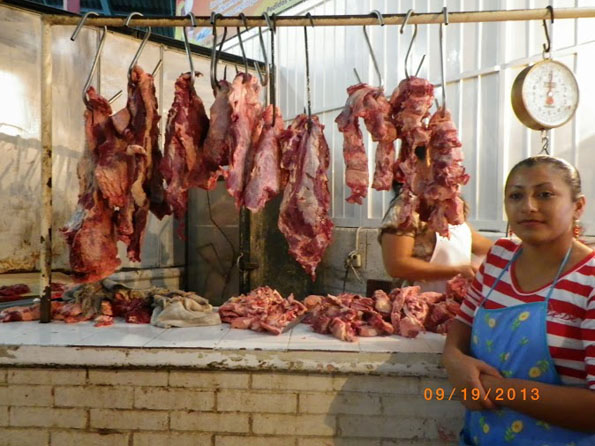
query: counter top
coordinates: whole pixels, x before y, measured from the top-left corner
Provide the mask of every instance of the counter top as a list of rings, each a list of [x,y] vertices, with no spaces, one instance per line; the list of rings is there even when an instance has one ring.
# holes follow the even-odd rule
[[[289,331],[278,336],[246,330],[231,329],[228,324],[206,327],[180,328],[165,329],[149,325],[136,325],[117,321],[114,325],[107,327],[94,327],[92,321],[75,324],[26,322],[0,323],[0,365],[22,366],[139,367],[182,367],[202,369],[255,370],[282,370],[291,371],[441,377],[445,376],[439,363],[445,337],[434,333],[423,333],[413,340],[397,336],[359,338],[357,342],[344,342],[330,336],[314,333],[308,325],[299,324]]]

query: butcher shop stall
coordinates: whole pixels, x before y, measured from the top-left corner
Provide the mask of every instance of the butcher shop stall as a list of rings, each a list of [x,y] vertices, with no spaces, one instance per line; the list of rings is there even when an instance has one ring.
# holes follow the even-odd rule
[[[595,182],[586,169],[594,163],[591,89],[595,55],[595,9],[589,1],[346,1],[328,0],[246,2],[20,1],[0,2],[0,441],[1,445],[285,445],[431,446],[457,444],[464,410],[440,363],[445,336],[470,283],[457,275],[439,291],[424,291],[410,283],[398,283],[386,272],[378,236],[399,182],[404,203],[396,221],[405,226],[418,214],[435,233],[449,238],[449,227],[467,221],[487,239],[509,236],[502,202],[503,184],[510,167],[525,157],[545,152],[565,159],[581,168],[587,202],[594,198]],[[582,220],[586,242],[594,231],[595,207],[588,205]],[[421,176],[415,158],[418,147],[428,147],[427,168]]]

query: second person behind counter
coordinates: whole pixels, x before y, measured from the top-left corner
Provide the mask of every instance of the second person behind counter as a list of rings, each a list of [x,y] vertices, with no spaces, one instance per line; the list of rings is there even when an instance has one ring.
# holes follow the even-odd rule
[[[419,285],[422,291],[444,292],[448,280],[459,274],[468,279],[472,279],[481,261],[492,245],[492,241],[482,236],[466,222],[460,225],[449,225],[450,238],[443,237],[428,228],[427,223],[421,220],[418,213],[414,213],[413,218],[414,223],[409,228],[398,228],[396,222],[402,203],[399,183],[394,183],[395,195],[383,220],[378,239],[381,245],[384,265],[387,272],[393,279],[393,286]],[[418,171],[426,171],[431,168],[426,161],[427,152],[425,147],[417,147],[415,153],[418,160]]]

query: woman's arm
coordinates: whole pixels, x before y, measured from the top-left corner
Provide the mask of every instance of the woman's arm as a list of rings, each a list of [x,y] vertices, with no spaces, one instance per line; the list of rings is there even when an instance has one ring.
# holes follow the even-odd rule
[[[569,429],[595,433],[595,391],[584,388],[577,388],[569,386],[546,384],[534,381],[509,378],[502,378],[482,374],[480,378],[486,391],[490,390],[489,399],[497,405],[509,408],[528,415],[548,423]],[[499,394],[502,399],[497,399]]]
[[[469,398],[462,401],[463,405],[471,410],[492,409],[496,407],[490,399],[485,397],[485,392],[479,377],[483,374],[491,374],[495,376],[501,376],[497,370],[486,363],[469,356],[469,350],[471,334],[471,327],[464,323],[455,319],[450,323],[443,353],[442,362],[447,371],[449,381],[453,386],[457,394],[465,387],[469,395],[473,388],[478,388],[480,392],[480,398],[476,401]]]
[[[468,224],[471,230],[472,238],[472,253],[478,256],[485,256],[488,252],[494,242],[491,240],[483,236],[472,227]]]
[[[421,280],[448,280],[458,274],[462,274],[465,278],[473,278],[476,270],[470,265],[448,266],[450,265],[436,265],[417,258],[413,257],[413,249],[415,240],[412,236],[397,235],[389,233],[384,233],[381,237],[381,243],[382,253],[385,269],[390,276],[412,281]]]

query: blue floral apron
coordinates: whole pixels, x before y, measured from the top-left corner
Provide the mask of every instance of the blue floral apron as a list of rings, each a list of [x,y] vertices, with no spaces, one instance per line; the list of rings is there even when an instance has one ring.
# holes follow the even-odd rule
[[[552,360],[547,342],[546,319],[549,299],[570,255],[572,246],[566,254],[544,301],[491,310],[485,309],[484,304],[504,274],[520,253],[520,248],[501,272],[486,296],[477,309],[472,327],[471,344],[471,356],[486,362],[498,370],[504,377],[523,379],[556,385],[563,384]],[[507,408],[500,408],[495,410],[471,411],[467,410],[464,427],[461,433],[460,445],[491,445],[554,446],[572,446],[595,445],[595,435],[574,431],[555,426]],[[526,400],[537,400],[538,395],[529,385],[525,392],[518,394],[500,394],[503,401],[521,397]],[[469,392],[466,398],[472,398]]]

